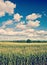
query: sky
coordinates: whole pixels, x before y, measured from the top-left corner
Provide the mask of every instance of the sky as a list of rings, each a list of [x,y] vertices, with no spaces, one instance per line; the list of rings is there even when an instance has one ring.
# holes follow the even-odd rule
[[[29,39],[34,40],[47,40],[47,0],[0,0],[0,40],[25,40]]]

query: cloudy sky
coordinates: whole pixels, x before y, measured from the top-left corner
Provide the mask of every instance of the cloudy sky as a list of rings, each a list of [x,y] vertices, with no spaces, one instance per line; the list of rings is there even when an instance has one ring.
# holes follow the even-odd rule
[[[24,40],[28,39],[35,40],[47,40],[47,0],[0,0],[0,40]]]

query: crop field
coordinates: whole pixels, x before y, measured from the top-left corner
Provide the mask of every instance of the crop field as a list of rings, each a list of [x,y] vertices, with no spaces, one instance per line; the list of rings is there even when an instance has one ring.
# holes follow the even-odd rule
[[[22,43],[8,42],[0,42],[0,65],[47,65],[47,43]]]

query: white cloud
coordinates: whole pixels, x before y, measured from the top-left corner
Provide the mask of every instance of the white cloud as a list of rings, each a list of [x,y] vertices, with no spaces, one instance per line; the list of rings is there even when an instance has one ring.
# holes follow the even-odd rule
[[[4,1],[5,0],[0,0],[0,1]]]
[[[22,30],[26,29],[26,25],[22,22],[21,22],[17,24],[16,27],[18,29]]]
[[[9,1],[5,1],[4,3],[4,0],[1,1],[1,0],[0,1],[0,17],[5,16],[5,13],[12,14],[14,14],[14,8],[16,8],[16,4],[13,3]]]
[[[10,14],[13,14],[14,12],[14,8],[16,8],[16,4],[13,3],[9,1],[5,1],[5,3],[7,7],[6,8],[6,12]]]
[[[36,32],[38,33],[36,34],[43,35],[47,35],[47,31],[41,30],[40,30]]]
[[[7,25],[9,25],[13,24],[13,20],[8,20],[3,22],[1,27],[0,28],[6,28]]]
[[[9,25],[13,23],[13,21],[11,20],[9,20],[4,23],[2,24],[5,25]]]
[[[44,30],[35,30],[34,28],[40,26],[40,21],[36,19],[41,18],[42,15],[39,14],[33,13],[32,14],[26,16],[26,22],[27,22],[27,24],[25,24],[25,22],[22,21],[21,23],[21,18],[23,18],[23,16],[18,13],[16,13],[16,14],[14,13],[14,8],[16,8],[16,4],[12,3],[12,2],[7,0],[8,1],[0,0],[0,17],[5,16],[6,13],[8,13],[10,16],[11,14],[15,14],[13,15],[13,19],[12,20],[7,20],[7,21],[5,21],[2,23],[2,26],[0,27],[0,40],[25,40],[25,39],[31,39],[31,40],[47,40],[47,31]],[[11,25],[12,24],[12,25],[15,25],[16,24],[16,26],[14,28],[12,27],[12,28],[9,28],[5,26]],[[13,22],[19,22],[14,24]],[[44,14],[45,15],[45,14]],[[32,29],[33,28],[33,29]]]
[[[0,17],[5,16],[5,13],[2,11],[0,11]]]
[[[7,25],[2,25],[0,28],[2,28],[2,29],[7,27],[5,26]]]
[[[35,30],[30,28],[29,30],[27,27],[27,29],[20,31],[16,31],[15,29],[15,31],[11,28],[7,28],[5,29],[0,29],[0,38],[1,37],[0,40],[5,38],[5,41],[7,39],[8,41],[8,39],[13,40],[23,40],[27,39],[36,40],[47,40],[47,31],[43,30]],[[2,38],[1,36],[2,35]],[[4,35],[5,35],[5,36],[4,37]],[[6,38],[6,37],[7,37],[8,38]]]
[[[36,27],[40,26],[40,21],[36,20],[37,21],[33,21],[29,20],[27,24],[28,27]]]
[[[8,13],[10,16],[10,14],[14,14],[13,20],[9,20],[5,21],[2,25],[2,27],[0,27],[0,40],[23,40],[27,39],[36,40],[47,40],[47,31],[43,30],[38,30],[40,31],[33,29],[32,28],[40,26],[40,21],[35,19],[41,18],[42,15],[34,13],[31,14],[27,16],[26,17],[27,24],[26,24],[23,22],[21,22],[21,18],[23,18],[23,16],[18,13],[15,14],[14,13],[14,9],[15,7],[16,9],[16,4],[13,3],[9,1],[5,1],[4,3],[4,0],[0,0],[0,17],[5,16],[5,13]],[[13,22],[19,22],[15,24],[17,25],[13,28],[9,28],[5,26],[7,26],[13,24]],[[20,30],[15,30],[18,29]],[[27,20],[28,20],[28,21],[27,22]]]
[[[27,16],[26,17],[27,20],[36,20],[37,18],[41,18],[42,15],[34,13],[31,14]]]
[[[4,29],[0,29],[0,34],[3,34],[1,35],[6,34],[6,31]]]
[[[15,35],[17,33],[13,31],[10,29],[11,30],[5,29],[7,30],[3,29],[0,29],[0,34],[5,35]]]
[[[15,14],[14,15],[14,19],[16,22],[22,20],[20,19],[24,17],[17,13]]]
[[[32,31],[26,32],[29,34],[27,36],[29,37],[26,37],[32,40],[47,40],[47,31],[43,30],[33,30],[35,31],[30,32]],[[43,31],[45,32],[42,32]]]
[[[28,33],[32,33],[36,30],[32,29],[26,29],[25,32]]]

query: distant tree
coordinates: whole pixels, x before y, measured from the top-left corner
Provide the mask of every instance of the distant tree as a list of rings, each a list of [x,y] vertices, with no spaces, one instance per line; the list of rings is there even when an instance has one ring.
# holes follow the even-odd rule
[[[27,39],[27,43],[31,43],[31,40],[29,39]]]

